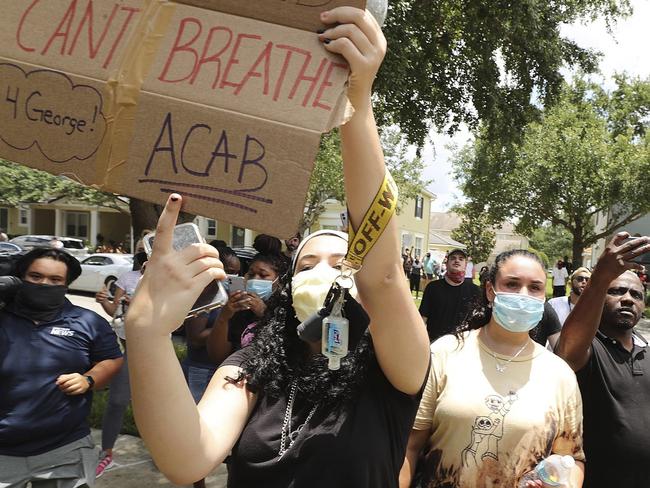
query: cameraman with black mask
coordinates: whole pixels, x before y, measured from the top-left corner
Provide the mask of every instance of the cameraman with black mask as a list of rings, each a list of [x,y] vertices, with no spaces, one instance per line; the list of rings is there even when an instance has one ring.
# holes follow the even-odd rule
[[[0,437],[0,486],[25,486],[30,480],[34,487],[46,486],[69,487],[94,485],[97,456],[86,419],[90,411],[93,389],[105,386],[122,365],[122,359],[115,335],[106,321],[94,312],[74,305],[66,299],[67,286],[80,275],[81,269],[78,261],[66,252],[56,249],[40,248],[30,251],[17,261],[14,274],[23,281],[0,312]]]

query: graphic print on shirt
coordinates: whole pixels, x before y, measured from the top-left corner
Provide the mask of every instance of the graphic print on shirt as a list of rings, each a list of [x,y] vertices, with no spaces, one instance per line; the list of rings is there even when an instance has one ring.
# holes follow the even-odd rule
[[[510,410],[512,405],[518,398],[515,392],[511,391],[505,398],[497,394],[489,395],[485,398],[485,404],[488,410],[487,415],[477,416],[471,430],[471,438],[469,444],[462,452],[461,457],[464,467],[477,467],[484,459],[489,457],[498,460],[498,443],[503,437],[505,417]]]

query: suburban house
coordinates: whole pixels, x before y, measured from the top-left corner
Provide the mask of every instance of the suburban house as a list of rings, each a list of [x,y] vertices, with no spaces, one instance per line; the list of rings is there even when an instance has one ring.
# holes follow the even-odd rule
[[[422,257],[429,247],[429,216],[432,203],[436,196],[424,189],[416,198],[408,201],[402,201],[399,213],[396,216],[403,250],[407,248],[412,251],[414,257]],[[343,223],[346,218],[346,207],[335,200],[331,199],[325,202],[325,209],[314,226],[309,230],[313,232],[321,229],[347,230],[347,223]]]
[[[441,251],[445,252],[458,247],[464,248],[465,244],[454,241],[451,237],[452,231],[460,225],[461,219],[459,215],[453,212],[432,212],[430,219],[430,244],[429,249],[438,256]],[[501,228],[494,229],[496,235],[495,242],[495,246],[487,261],[492,263],[497,255],[504,251],[514,249],[529,249],[529,241],[527,237],[519,235],[515,232],[513,224],[507,222],[502,224]]]
[[[28,234],[65,236],[83,239],[91,249],[97,245],[97,235],[102,235],[105,242],[123,243],[128,250],[133,244],[131,234],[131,220],[127,201],[120,210],[88,205],[59,198],[37,203],[21,205],[17,207],[0,206],[0,229],[4,229],[10,237]],[[414,248],[415,255],[422,255],[428,247],[429,225],[429,213],[434,195],[425,190],[417,198],[402,204],[401,210],[397,217],[403,247]],[[215,239],[224,241],[232,247],[251,246],[257,232],[213,219],[198,216],[195,220],[202,234],[208,242]],[[341,216],[345,211],[345,207],[335,200],[328,200],[325,205],[326,210],[310,231],[322,229],[344,229]]]
[[[626,231],[633,236],[637,235],[644,236],[650,235],[650,214],[646,214],[640,218],[628,224],[621,228],[617,229],[605,238],[600,239],[583,253],[583,265],[590,267],[594,266],[606,245],[613,236],[620,231]],[[607,224],[609,215],[606,213],[600,213],[596,215],[595,226],[595,230],[599,233],[604,229]]]

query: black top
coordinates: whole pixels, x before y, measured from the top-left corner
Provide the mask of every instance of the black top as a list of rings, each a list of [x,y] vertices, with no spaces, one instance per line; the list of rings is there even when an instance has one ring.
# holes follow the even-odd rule
[[[544,303],[544,312],[541,320],[535,328],[531,330],[529,334],[531,338],[542,346],[546,346],[547,339],[550,336],[561,331],[562,325],[557,314],[551,305],[547,302]]]
[[[301,431],[292,447],[279,458],[282,427],[287,405],[288,392],[277,400],[272,400],[262,394],[258,398],[256,406],[233,451],[229,463],[228,488],[264,487],[269,488],[373,488],[398,487],[398,476],[403,463],[408,439],[422,392],[413,397],[397,391],[387,380],[374,358],[367,372],[367,379],[355,399],[345,404],[337,412],[317,407],[311,419]],[[296,396],[292,416],[292,430],[304,422],[314,405],[303,402],[299,391]],[[240,365],[251,352],[250,348],[245,348],[230,356],[222,365]]]
[[[235,313],[228,323],[228,341],[232,344],[233,352],[237,351],[250,344],[256,332],[258,320],[262,320],[254,314],[251,310],[244,310]]]
[[[93,364],[108,359],[120,358],[121,354],[115,335],[107,321],[91,310],[76,306],[66,300],[61,312],[54,320],[36,325],[28,319],[14,314],[7,309],[0,311],[0,455],[15,456],[32,456],[44,453],[82,438],[90,433],[87,422],[92,400],[92,389],[82,395],[66,395],[56,386],[56,379],[60,374],[78,373],[82,374],[90,369]]]
[[[467,315],[472,309],[480,293],[480,288],[469,280],[465,280],[462,284],[455,286],[451,285],[443,278],[428,284],[424,291],[419,310],[421,315],[427,317],[427,331],[431,342],[446,334],[453,333],[458,326],[464,321]]]
[[[585,488],[615,487],[636,488],[648,488],[650,484],[650,359],[646,340],[637,334],[632,352],[627,351],[618,341],[609,338],[599,331],[592,343],[592,353],[587,364],[576,374],[583,399],[584,448],[586,456]]]

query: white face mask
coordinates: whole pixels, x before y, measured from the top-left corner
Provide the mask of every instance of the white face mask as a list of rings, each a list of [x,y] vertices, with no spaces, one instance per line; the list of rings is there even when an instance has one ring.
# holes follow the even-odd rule
[[[325,262],[321,262],[311,269],[299,272],[292,279],[292,297],[294,310],[299,321],[303,322],[312,315],[322,308],[326,297],[335,279],[340,275],[340,271],[330,266]],[[352,297],[356,299],[358,294],[355,285],[349,291]]]

